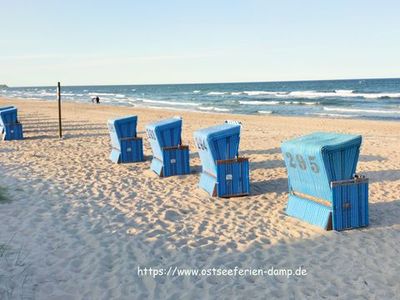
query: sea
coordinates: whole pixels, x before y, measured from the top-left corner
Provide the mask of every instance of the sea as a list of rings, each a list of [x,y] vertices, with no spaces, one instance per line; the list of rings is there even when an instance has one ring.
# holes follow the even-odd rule
[[[99,96],[101,104],[136,107],[152,107],[158,109],[181,110],[221,113],[264,115],[300,116],[330,118],[347,118],[393,120],[400,120],[400,79],[359,79],[355,80],[334,80],[312,81],[223,83],[199,84],[128,85],[62,86],[62,101],[90,103],[94,97]],[[25,98],[41,100],[56,100],[56,86],[42,86],[40,87],[9,87],[0,89],[0,96],[15,98]]]

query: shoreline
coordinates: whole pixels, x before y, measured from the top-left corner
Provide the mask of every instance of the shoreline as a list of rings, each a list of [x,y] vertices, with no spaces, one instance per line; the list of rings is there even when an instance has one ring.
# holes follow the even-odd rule
[[[284,118],[297,119],[295,118],[304,119],[333,120],[339,120],[343,121],[345,120],[367,122],[389,122],[400,123],[399,120],[391,119],[374,119],[362,118],[346,117],[320,116],[310,115],[306,116],[300,115],[283,115],[270,113],[247,114],[228,112],[219,112],[203,110],[199,110],[181,109],[174,107],[148,106],[120,105],[104,104],[106,103],[94,104],[88,101],[87,103],[74,100],[62,100],[62,104],[66,104],[87,105],[91,107],[94,106],[110,108],[120,108],[133,109],[141,111],[149,110],[152,111],[160,111],[164,110],[172,112],[180,112],[202,114],[208,114],[222,116],[220,115],[233,116],[241,116],[245,117],[249,116],[254,117],[263,117]],[[6,103],[14,101],[40,102],[44,102],[49,104],[54,103],[56,104],[56,100],[53,101],[45,99],[33,98],[12,98],[0,96],[0,101],[6,101]]]

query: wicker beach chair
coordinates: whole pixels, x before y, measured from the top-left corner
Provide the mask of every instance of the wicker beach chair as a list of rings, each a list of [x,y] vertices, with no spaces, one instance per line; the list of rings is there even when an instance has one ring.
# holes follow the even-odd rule
[[[185,145],[182,145],[181,139],[182,125],[182,120],[179,116],[174,118],[163,120],[153,123],[147,125],[146,128],[147,135],[153,152],[153,157],[151,165],[151,169],[160,176],[163,177],[188,174],[190,173],[189,154],[189,146]]]
[[[115,163],[122,163],[139,162],[144,160],[143,155],[143,142],[141,137],[137,137],[137,116],[127,116],[125,117],[119,118],[108,121],[108,126],[110,134],[112,150],[110,156],[111,161]]]
[[[289,189],[289,198],[286,210],[287,214],[328,230],[333,229],[339,231],[368,225],[368,179],[361,176],[355,175],[356,168],[359,156],[362,137],[358,135],[353,135],[317,132],[312,134],[284,142],[281,147],[288,173]]]
[[[18,115],[18,110],[14,107],[3,107],[1,108],[0,109],[0,132],[1,132],[3,136],[3,140],[9,141],[10,140],[19,140],[23,139],[23,128],[21,123],[19,123],[17,115]]]
[[[198,150],[202,165],[202,171],[199,186],[208,192],[211,196],[226,197],[243,196],[248,195],[250,191],[249,174],[249,162],[247,158],[239,157],[239,151],[240,133],[241,125],[237,124],[225,123],[225,124],[202,129],[195,132],[194,136],[196,146]]]

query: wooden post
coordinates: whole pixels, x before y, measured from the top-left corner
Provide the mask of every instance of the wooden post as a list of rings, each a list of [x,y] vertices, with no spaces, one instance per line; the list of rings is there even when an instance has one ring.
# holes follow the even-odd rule
[[[62,138],[62,128],[61,111],[61,86],[59,81],[57,87],[57,92],[58,108],[59,126],[59,138]]]

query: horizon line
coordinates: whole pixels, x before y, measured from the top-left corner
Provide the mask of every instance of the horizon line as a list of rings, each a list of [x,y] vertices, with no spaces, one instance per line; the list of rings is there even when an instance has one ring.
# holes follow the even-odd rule
[[[134,84],[130,83],[116,84],[92,84],[64,85],[60,84],[65,87],[74,87],[97,86],[148,86],[171,85],[200,85],[223,84],[235,84],[258,83],[277,83],[300,82],[307,82],[330,81],[343,81],[366,80],[387,80],[400,79],[400,75],[399,77],[382,77],[360,78],[352,78],[330,79],[315,79],[293,80],[283,80],[261,81],[239,81],[217,82],[200,82],[178,83],[150,83]],[[51,85],[37,85],[15,86],[9,86],[5,83],[1,83],[0,86],[3,85],[7,86],[9,88],[25,88],[50,87],[54,87]],[[57,82],[56,84],[54,86],[57,86]]]

